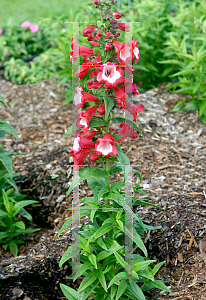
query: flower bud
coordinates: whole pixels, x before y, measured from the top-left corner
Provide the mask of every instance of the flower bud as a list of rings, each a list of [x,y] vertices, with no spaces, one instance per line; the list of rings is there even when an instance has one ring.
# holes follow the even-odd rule
[[[97,33],[98,36],[101,36],[102,35],[102,31],[100,30],[98,30]]]
[[[112,20],[111,19],[110,24],[113,24],[114,21]]]
[[[94,0],[94,4],[97,5],[98,5],[99,0],[98,2],[98,0]]]
[[[116,19],[120,19],[121,18],[121,14],[118,12],[114,12],[113,15],[115,18]]]
[[[112,49],[112,45],[110,43],[106,43],[105,48],[105,50],[106,52]]]
[[[97,162],[95,161],[99,158],[98,157],[95,152],[90,156],[90,160],[93,162]]]
[[[103,104],[101,103],[98,110],[96,111],[98,111],[100,115],[104,115],[105,113],[105,108]]]

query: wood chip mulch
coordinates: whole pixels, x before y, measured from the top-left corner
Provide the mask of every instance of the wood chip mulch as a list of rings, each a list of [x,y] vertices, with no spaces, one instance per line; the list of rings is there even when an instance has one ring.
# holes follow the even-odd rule
[[[145,107],[144,111],[138,114],[137,123],[146,137],[133,140],[127,139],[122,144],[122,148],[128,155],[132,164],[141,173],[143,181],[141,187],[151,198],[151,202],[161,207],[137,207],[137,212],[146,224],[156,226],[160,229],[149,232],[144,238],[150,258],[166,261],[156,277],[164,280],[171,289],[172,293],[153,291],[151,299],[162,299],[201,300],[206,299],[206,199],[206,126],[198,120],[198,111],[191,112],[187,111],[174,113],[168,112],[179,100],[184,99],[186,95],[163,92],[162,86],[137,96],[133,99],[135,104],[142,103]],[[14,171],[20,174],[17,183],[21,192],[30,196],[40,202],[27,208],[33,214],[34,222],[33,227],[42,229],[36,233],[25,236],[25,245],[20,246],[18,258],[14,258],[7,252],[0,250],[0,293],[1,299],[65,299],[59,288],[59,282],[72,285],[72,281],[68,281],[70,270],[67,264],[64,269],[58,269],[58,262],[72,240],[72,235],[64,234],[57,238],[58,230],[70,215],[70,211],[64,210],[72,205],[72,196],[66,197],[66,193],[72,181],[73,167],[70,152],[73,142],[73,136],[63,136],[75,117],[74,110],[71,103],[62,105],[64,99],[61,95],[64,87],[57,86],[55,79],[44,81],[38,84],[18,86],[2,79],[0,83],[0,93],[11,107],[7,108],[0,103],[0,119],[9,122],[15,129],[20,137],[20,142],[8,133],[3,140],[6,148],[12,152],[23,154],[12,157]],[[80,196],[92,194],[84,183],[80,185]],[[28,284],[29,273],[35,278],[33,286]],[[51,174],[59,175],[56,179],[52,179]]]

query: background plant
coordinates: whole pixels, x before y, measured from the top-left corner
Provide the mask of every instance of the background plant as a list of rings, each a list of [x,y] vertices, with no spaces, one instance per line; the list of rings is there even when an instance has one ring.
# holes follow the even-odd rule
[[[15,238],[26,233],[30,233],[35,231],[38,229],[26,229],[25,224],[22,220],[21,221],[22,217],[26,218],[32,223],[32,216],[23,208],[33,203],[37,203],[39,201],[29,200],[23,200],[27,195],[19,194],[18,189],[14,180],[14,178],[19,174],[13,173],[11,155],[14,155],[7,150],[3,149],[4,145],[1,145],[0,148],[0,245],[6,250],[8,247],[12,254],[16,256],[18,253],[18,244],[24,243],[24,240]],[[8,133],[13,135],[19,139],[17,134],[11,125],[7,123],[0,119],[0,138],[4,137]],[[1,96],[0,97],[0,102],[8,106]]]

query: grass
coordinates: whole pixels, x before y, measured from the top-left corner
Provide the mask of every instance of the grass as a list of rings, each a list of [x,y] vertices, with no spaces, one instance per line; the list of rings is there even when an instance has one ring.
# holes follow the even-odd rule
[[[40,0],[1,0],[0,19],[0,24],[17,23],[21,23],[28,19],[31,22],[35,22],[39,21],[42,17],[47,17],[51,14],[55,16],[65,14],[71,9],[75,9],[79,6],[82,6],[82,0],[46,0],[48,1]],[[94,0],[90,0],[92,5],[93,1]]]

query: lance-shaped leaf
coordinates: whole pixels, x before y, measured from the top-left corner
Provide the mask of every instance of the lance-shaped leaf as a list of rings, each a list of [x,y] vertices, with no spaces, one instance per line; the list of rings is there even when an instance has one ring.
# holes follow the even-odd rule
[[[108,124],[104,121],[104,119],[100,117],[97,117],[93,116],[90,121],[89,124],[90,127],[94,127],[105,126]]]
[[[72,182],[68,191],[66,195],[67,197],[76,185],[77,185],[84,180],[93,177],[100,178],[104,178],[110,176],[110,175],[105,169],[101,167],[98,167],[94,168],[90,168],[80,169],[79,172],[79,177],[76,172],[73,182]]]

